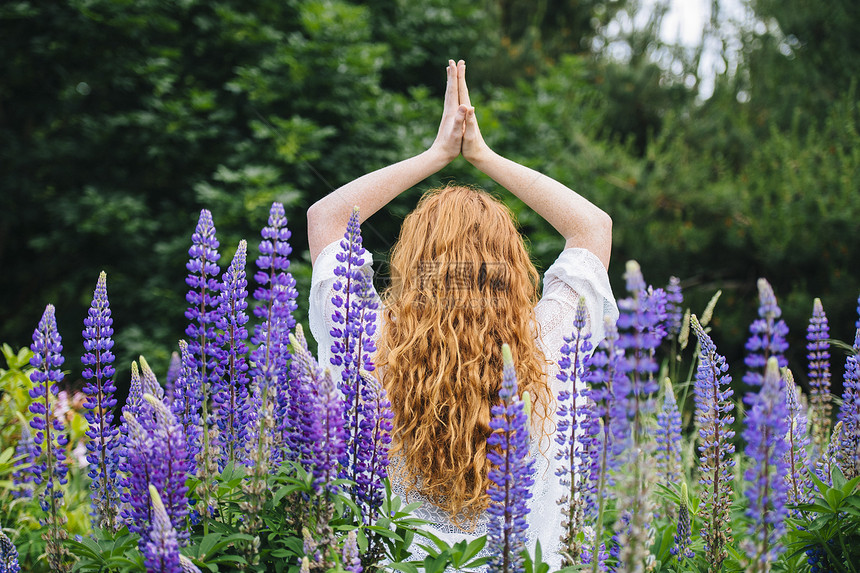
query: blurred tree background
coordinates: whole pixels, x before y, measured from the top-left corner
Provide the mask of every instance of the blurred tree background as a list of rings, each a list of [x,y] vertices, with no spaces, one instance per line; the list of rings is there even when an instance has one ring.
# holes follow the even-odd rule
[[[742,368],[742,345],[757,308],[756,278],[765,277],[773,284],[792,333],[791,365],[804,383],[805,328],[814,297],[821,297],[837,338],[853,342],[860,274],[857,239],[860,214],[859,4],[854,0],[737,0],[744,14],[728,14],[716,0],[699,45],[673,45],[660,34],[669,5],[662,1],[612,0],[365,0],[137,0],[9,1],[0,5],[0,341],[26,346],[46,303],[55,303],[72,385],[79,375],[80,331],[99,271],[106,270],[120,365],[143,354],[162,371],[184,328],[185,260],[200,208],[212,210],[226,267],[241,237],[255,246],[272,200],[284,202],[293,232],[293,272],[300,285],[300,317],[305,316],[310,275],[304,213],[311,203],[354,177],[424,150],[432,142],[440,114],[446,60],[464,58],[468,63],[473,99],[487,141],[499,152],[559,179],[607,210],[614,218],[613,286],[623,296],[623,261],[638,259],[649,282],[662,287],[672,275],[680,277],[693,312],[698,314],[718,287],[723,290],[713,334],[735,370]],[[383,261],[404,216],[425,188],[453,179],[498,192],[515,208],[538,265],[547,268],[563,244],[544,222],[460,159],[400,198],[364,226],[365,244]],[[128,368],[120,366],[119,385],[125,384]],[[716,58],[716,75],[703,63]]]

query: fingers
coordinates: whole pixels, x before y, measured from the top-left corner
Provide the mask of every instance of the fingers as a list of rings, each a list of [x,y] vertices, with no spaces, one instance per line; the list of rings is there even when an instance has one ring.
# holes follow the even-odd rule
[[[453,60],[450,60],[446,70],[447,74],[447,83],[445,95],[443,116],[454,113],[459,103],[457,72],[457,67]]]
[[[465,77],[465,70],[466,68],[464,60],[460,60],[457,64],[457,71],[459,103],[466,106],[471,107],[468,90]]]

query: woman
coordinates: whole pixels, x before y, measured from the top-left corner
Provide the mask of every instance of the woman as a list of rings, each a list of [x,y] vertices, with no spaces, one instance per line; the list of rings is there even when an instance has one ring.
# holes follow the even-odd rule
[[[554,472],[557,465],[552,445],[554,399],[561,385],[555,377],[563,337],[572,334],[575,303],[584,296],[594,346],[603,338],[604,316],[618,317],[607,275],[611,246],[611,219],[603,211],[561,183],[496,154],[484,142],[469,98],[464,63],[449,61],[443,115],[436,139],[426,152],[358,178],[315,203],[308,211],[308,236],[313,269],[310,308],[310,328],[320,347],[320,364],[329,364],[332,290],[336,253],[354,205],[364,221],[396,196],[444,167],[462,153],[465,159],[507,189],[550,223],[565,238],[565,249],[544,275],[542,296],[538,297],[538,274],[529,258],[509,211],[497,200],[482,191],[452,186],[428,192],[405,220],[391,256],[392,280],[382,299],[375,365],[395,411],[391,479],[396,494],[425,502],[416,514],[434,523],[434,533],[450,543],[485,534],[487,474],[486,441],[489,434],[490,408],[498,399],[502,370],[501,343],[511,345],[521,391],[528,389],[535,403],[530,454],[535,458],[537,468],[529,517],[530,550],[539,538],[548,563],[558,568],[561,527],[555,502],[563,493]],[[372,275],[371,262],[363,270]]]

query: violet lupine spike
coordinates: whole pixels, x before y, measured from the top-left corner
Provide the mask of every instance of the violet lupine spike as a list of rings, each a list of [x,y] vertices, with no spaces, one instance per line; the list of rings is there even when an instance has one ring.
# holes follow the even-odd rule
[[[298,461],[310,474],[313,465],[312,444],[308,442],[308,434],[315,414],[316,390],[311,384],[312,380],[322,377],[322,371],[310,351],[301,324],[296,324],[295,333],[290,335],[293,357],[290,366],[290,398],[286,425],[288,432],[285,437],[288,449],[292,454],[294,460]]]
[[[835,425],[829,442],[825,450],[816,463],[816,474],[825,484],[832,485],[832,471],[834,467],[838,465],[841,439],[842,423],[841,421]]]
[[[579,297],[574,315],[574,329],[570,337],[565,337],[561,349],[557,378],[568,386],[558,394],[556,443],[560,446],[555,457],[562,462],[556,472],[561,485],[566,488],[565,495],[557,501],[564,516],[562,525],[565,529],[562,541],[565,547],[563,565],[574,565],[579,561],[582,548],[577,536],[584,525],[584,505],[589,494],[586,481],[578,476],[591,462],[587,452],[593,439],[587,430],[591,417],[585,404],[589,394],[587,389],[583,387],[584,364],[592,349],[591,333],[585,329],[587,316],[584,297]]]
[[[124,474],[122,481],[123,490],[121,498],[124,503],[122,514],[130,532],[140,534],[139,548],[143,549],[151,521],[151,504],[148,498],[148,486],[153,480],[154,471],[152,466],[151,455],[153,448],[153,440],[134,414],[125,411],[123,414],[128,432],[126,443],[126,453],[121,468]]]
[[[842,426],[837,457],[839,466],[846,478],[851,479],[860,475],[860,327],[856,332],[853,351],[846,360],[843,388],[842,401],[839,416]]]
[[[680,480],[681,476],[681,417],[671,382],[667,377],[665,381],[665,392],[663,406],[657,417],[656,440],[656,454],[657,470],[660,482],[668,487]]]
[[[807,453],[807,447],[810,442],[807,431],[807,420],[799,400],[799,389],[795,384],[793,375],[789,369],[784,369],[787,411],[787,422],[788,431],[785,437],[787,448],[785,462],[789,470],[785,477],[788,487],[788,493],[787,504],[794,505],[808,503],[811,499],[813,484],[809,476],[810,469]],[[800,512],[796,510],[791,510],[792,516],[799,516]]]
[[[659,388],[654,378],[658,370],[658,366],[654,357],[654,352],[659,346],[665,333],[662,326],[665,316],[665,292],[660,289],[649,293],[639,266],[635,261],[628,261],[625,275],[628,291],[631,296],[618,301],[620,313],[617,324],[619,333],[618,347],[625,352],[629,381],[626,388],[621,385],[616,385],[617,396],[624,405],[625,416],[616,420],[620,425],[627,421],[627,431],[631,437],[635,448],[644,441],[644,417],[653,412],[655,408],[654,395]]]
[[[219,462],[222,467],[226,463],[236,463],[244,459],[245,441],[247,437],[248,383],[247,344],[248,332],[246,325],[249,319],[246,313],[248,296],[246,270],[247,243],[243,238],[240,242],[235,255],[223,278],[221,303],[216,324],[220,332],[217,339],[217,343],[221,350],[219,359],[223,373],[213,391],[213,414],[218,423],[220,443],[223,455]]]
[[[161,400],[150,394],[145,394],[144,399],[154,410],[156,421],[154,431],[150,433],[152,444],[150,459],[152,463],[152,471],[149,483],[158,486],[163,495],[167,513],[182,542],[188,539],[188,533],[186,519],[188,515],[188,506],[186,481],[189,474],[186,446],[182,427],[171,410]]]
[[[254,276],[258,285],[252,297],[259,302],[252,311],[261,322],[255,326],[251,342],[257,347],[252,353],[251,361],[254,365],[251,371],[251,398],[257,397],[263,403],[252,403],[250,414],[255,416],[249,420],[250,430],[253,434],[249,439],[262,440],[260,430],[265,424],[263,418],[255,414],[267,411],[269,402],[277,406],[279,419],[285,408],[287,362],[291,358],[288,348],[288,335],[295,325],[295,320],[291,313],[297,308],[295,301],[297,297],[294,278],[287,270],[290,264],[288,257],[293,251],[288,241],[291,236],[283,205],[275,201],[270,208],[267,226],[261,230],[260,254],[255,262],[258,269]],[[282,446],[282,436],[278,436],[272,461],[277,462]],[[259,450],[258,444],[249,444],[249,448]],[[275,439],[274,435],[265,439]]]
[[[810,405],[812,436],[818,452],[822,452],[826,447],[831,431],[831,412],[832,408],[830,359],[829,324],[820,299],[816,298],[814,302],[812,315],[807,330],[807,356],[809,367],[808,371],[810,388]]]
[[[492,407],[490,426],[492,432],[488,439],[488,459],[491,464],[488,476],[491,482],[487,492],[492,503],[487,510],[489,521],[487,528],[487,547],[490,554],[488,565],[491,571],[502,573],[520,573],[524,571],[524,563],[521,553],[526,547],[528,501],[532,496],[530,488],[533,484],[534,461],[529,458],[529,436],[528,419],[523,402],[518,395],[516,374],[509,345],[504,344],[502,348],[503,362],[503,377],[499,395],[500,403]]]
[[[733,455],[736,449],[732,443],[735,433],[731,428],[734,421],[731,382],[725,358],[717,353],[716,347],[694,314],[691,318],[691,325],[700,343],[699,361],[695,385],[696,420],[699,427],[700,476],[701,492],[700,514],[705,517],[700,532],[705,544],[705,557],[711,570],[719,571],[728,556],[726,545],[732,541],[731,523],[729,514],[733,497],[734,462]]]
[[[101,272],[97,282],[92,303],[85,320],[83,333],[85,353],[82,357],[83,368],[82,375],[86,381],[82,391],[88,396],[83,405],[86,409],[85,416],[88,423],[86,449],[90,470],[88,474],[92,481],[90,488],[93,514],[99,527],[112,531],[116,529],[119,506],[118,482],[116,472],[118,465],[118,428],[113,425],[113,409],[118,402],[114,396],[116,389],[112,378],[115,373],[113,365],[115,358],[111,351],[114,344],[111,313],[107,296],[106,273]]]
[[[350,530],[345,541],[344,542],[342,554],[342,565],[344,570],[353,573],[362,573],[363,570],[359,556],[359,551],[357,543],[357,536],[355,530]]]
[[[181,571],[184,573],[202,573],[200,569],[188,558],[180,554],[180,561]]]
[[[673,336],[679,334],[683,324],[682,319],[684,311],[683,306],[683,295],[679,277],[671,277],[665,290],[666,294],[666,317],[668,334]]]
[[[678,561],[682,561],[685,559],[693,559],[695,555],[691,547],[691,519],[688,504],[688,492],[686,482],[682,482],[680,501],[680,506],[678,516],[676,533],[674,537],[674,544],[670,550],[670,554],[677,557]]]
[[[139,356],[139,360],[141,371],[142,387],[144,394],[150,394],[156,397],[160,400],[164,400],[164,390],[158,381],[153,371],[146,360],[143,356]]]
[[[771,563],[777,559],[782,549],[779,540],[786,530],[788,488],[785,478],[788,471],[785,461],[788,447],[784,437],[788,433],[787,421],[788,415],[785,397],[785,385],[780,374],[777,357],[771,356],[768,360],[763,383],[759,393],[748,396],[743,437],[746,443],[745,453],[751,461],[743,475],[748,484],[745,494],[748,500],[746,514],[752,521],[742,548],[757,571],[769,572]]]
[[[361,410],[361,397],[363,381],[359,371],[363,369],[371,373],[375,368],[370,357],[376,349],[373,338],[376,328],[376,312],[378,305],[372,293],[371,278],[362,272],[366,251],[362,246],[359,211],[356,206],[351,214],[344,237],[340,242],[341,251],[335,255],[340,263],[333,272],[338,278],[333,286],[335,292],[332,301],[336,309],[331,317],[335,324],[330,333],[333,338],[331,363],[341,374],[339,385],[346,404],[347,426],[347,450],[341,462],[342,468],[341,477],[355,482],[358,478],[356,467],[360,453],[359,441]]]
[[[0,573],[20,573],[19,555],[15,546],[2,530],[0,530]]]
[[[346,434],[344,426],[344,407],[335,383],[329,370],[325,370],[322,377],[311,381],[312,387],[316,389],[317,398],[316,405],[316,412],[307,437],[311,445],[313,484],[317,492],[330,499],[339,489],[331,483],[336,479],[338,471],[338,462],[346,448]]]
[[[357,497],[365,525],[375,523],[380,508],[385,498],[385,489],[384,480],[388,477],[387,470],[389,464],[388,453],[391,439],[393,412],[385,390],[377,379],[365,372],[360,372],[363,379],[361,393],[361,418],[358,438],[359,444],[356,465],[356,481]]]
[[[15,463],[15,470],[13,473],[13,484],[17,487],[10,492],[14,498],[23,497],[31,498],[33,494],[33,488],[34,476],[32,470],[32,465],[36,460],[36,455],[34,449],[35,444],[28,423],[22,421],[21,426],[21,433],[15,449],[15,457],[19,459]]]
[[[191,354],[187,344],[184,340],[180,340],[179,345],[181,356],[181,371],[174,384],[174,394],[169,406],[181,427],[185,437],[186,449],[189,462],[189,473],[196,474],[196,456],[202,451],[202,420],[200,414],[202,395],[201,382],[199,374],[196,369],[196,360]]]
[[[752,386],[754,390],[761,386],[764,372],[768,359],[772,356],[776,357],[780,368],[787,366],[787,361],[784,354],[788,347],[786,340],[788,329],[784,321],[779,319],[782,314],[771,286],[765,278],[759,278],[758,285],[760,304],[758,312],[759,316],[750,326],[751,335],[746,345],[747,354],[745,358],[745,364],[748,369],[742,380],[748,385]]]
[[[145,547],[143,551],[144,557],[144,563],[148,573],[182,573],[183,569],[180,563],[179,545],[176,532],[167,513],[165,506],[157,489],[154,485],[149,485],[148,490],[151,501],[153,519],[151,528],[148,533]]]
[[[61,338],[57,330],[54,306],[48,304],[33,336],[31,365],[35,370],[29,375],[34,387],[28,392],[33,401],[28,410],[35,415],[29,425],[36,430],[33,449],[36,459],[32,469],[36,486],[40,489],[39,495],[40,505],[47,515],[48,528],[46,550],[48,563],[53,570],[68,571],[61,542],[67,537],[63,525],[65,518],[59,509],[63,504],[63,492],[60,486],[67,483],[67,470],[65,448],[68,442],[61,419],[55,415],[54,409],[59,390],[57,385],[63,378],[61,367],[63,363]]]

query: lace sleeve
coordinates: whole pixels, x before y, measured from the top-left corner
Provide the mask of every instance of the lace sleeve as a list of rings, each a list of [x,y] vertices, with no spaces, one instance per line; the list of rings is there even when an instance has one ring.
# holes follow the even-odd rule
[[[335,293],[334,286],[336,281],[335,270],[341,264],[336,257],[341,248],[339,239],[325,247],[318,256],[313,266],[311,285],[309,299],[309,325],[312,335],[318,346],[318,363],[324,368],[330,366],[331,350],[333,339],[330,333],[335,324],[332,318],[335,308],[332,302],[332,298]],[[368,250],[365,254],[366,261],[359,270],[370,278],[372,283],[373,274],[372,263],[372,255]],[[379,303],[379,298],[376,290],[372,287],[370,295]],[[376,321],[380,320],[382,308],[380,304],[379,310],[376,314]],[[378,325],[375,333],[379,333]]]

